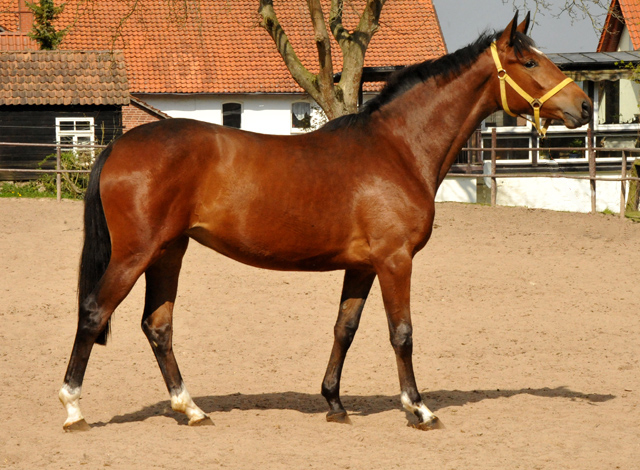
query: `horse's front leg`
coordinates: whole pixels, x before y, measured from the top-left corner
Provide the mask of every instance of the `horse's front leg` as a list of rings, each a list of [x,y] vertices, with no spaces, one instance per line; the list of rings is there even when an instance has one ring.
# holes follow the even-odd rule
[[[385,258],[377,268],[383,300],[387,316],[390,334],[390,340],[395,352],[396,356],[401,392],[401,402],[406,410],[413,413],[418,419],[418,423],[411,426],[424,430],[436,429],[442,427],[440,421],[424,404],[418,391],[413,370],[412,357],[413,346],[412,337],[412,327],[410,311],[410,285],[412,266],[412,258],[409,253],[397,252]]]

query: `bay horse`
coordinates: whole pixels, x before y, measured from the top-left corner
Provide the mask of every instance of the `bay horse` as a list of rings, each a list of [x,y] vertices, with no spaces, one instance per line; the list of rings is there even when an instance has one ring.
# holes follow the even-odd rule
[[[345,270],[332,350],[320,391],[329,404],[328,421],[349,422],[340,397],[340,379],[345,357],[355,335],[372,282],[378,277],[398,368],[402,405],[417,417],[419,429],[439,428],[439,420],[423,403],[415,380],[412,363],[412,325],[410,315],[410,282],[413,256],[425,246],[433,230],[435,193],[462,147],[482,120],[498,109],[535,116],[538,130],[540,117],[562,121],[570,129],[586,124],[592,115],[592,105],[586,94],[537,49],[526,34],[530,15],[518,25],[517,14],[503,32],[484,33],[476,42],[454,53],[402,69],[361,112],[334,120],[314,132],[292,136],[263,135],[186,119],[168,119],[134,128],[105,148],[94,165],[85,201],[85,235],[79,274],[79,312],[76,337],[59,398],[67,410],[66,431],[89,429],[79,407],[82,383],[93,344],[106,344],[112,314],[144,272],[147,281],[142,325],[158,363],[170,395],[172,408],[187,415],[190,425],[211,424],[209,417],[193,402],[185,386],[172,349],[172,318],[182,260],[190,238],[242,263],[266,269],[314,271]]]

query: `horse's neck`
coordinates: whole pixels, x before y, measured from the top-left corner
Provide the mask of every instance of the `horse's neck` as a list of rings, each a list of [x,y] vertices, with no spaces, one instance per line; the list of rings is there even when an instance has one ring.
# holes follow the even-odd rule
[[[491,80],[493,70],[484,55],[479,58],[478,62],[452,79],[441,77],[433,78],[409,91],[389,104],[389,123],[394,122],[403,124],[389,126],[389,130],[404,150],[405,157],[411,159],[413,163],[422,174],[423,178],[434,194],[459,153],[474,131],[484,119],[497,108]]]

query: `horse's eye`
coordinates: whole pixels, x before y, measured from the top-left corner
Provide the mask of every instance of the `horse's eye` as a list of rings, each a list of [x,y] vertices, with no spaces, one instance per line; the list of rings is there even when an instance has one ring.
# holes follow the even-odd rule
[[[530,69],[535,67],[538,65],[536,61],[532,60],[528,60],[524,65],[525,67]]]

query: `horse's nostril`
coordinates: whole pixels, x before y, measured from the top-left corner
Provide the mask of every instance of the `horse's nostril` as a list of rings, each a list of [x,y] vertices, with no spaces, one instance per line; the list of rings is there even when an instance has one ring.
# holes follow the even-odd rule
[[[582,117],[585,119],[590,117],[592,113],[592,107],[591,103],[587,100],[584,100],[582,104]]]

